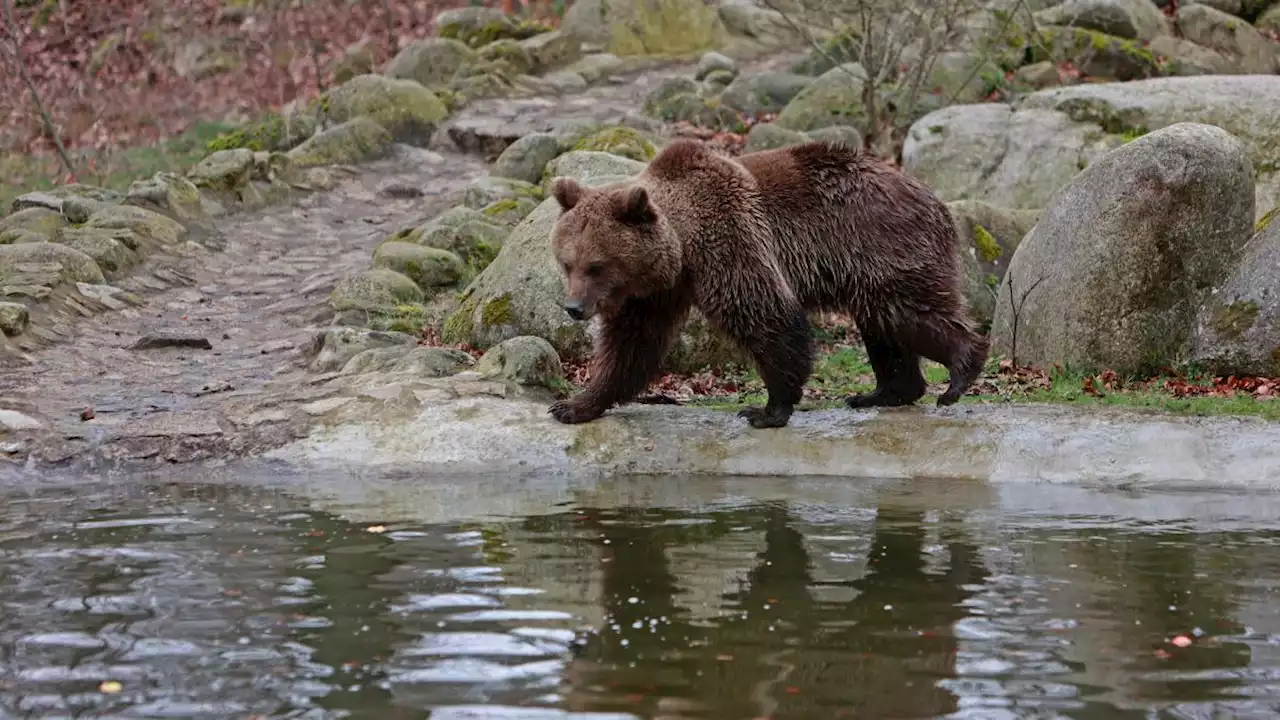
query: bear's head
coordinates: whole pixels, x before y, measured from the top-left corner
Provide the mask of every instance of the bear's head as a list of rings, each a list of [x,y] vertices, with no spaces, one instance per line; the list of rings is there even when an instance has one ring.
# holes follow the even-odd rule
[[[680,275],[680,244],[645,187],[635,184],[623,184],[587,189],[571,178],[559,177],[553,181],[552,194],[563,209],[552,231],[553,253],[567,280],[566,312],[575,320],[587,320],[596,315],[616,313],[628,298],[645,296],[674,286]]]

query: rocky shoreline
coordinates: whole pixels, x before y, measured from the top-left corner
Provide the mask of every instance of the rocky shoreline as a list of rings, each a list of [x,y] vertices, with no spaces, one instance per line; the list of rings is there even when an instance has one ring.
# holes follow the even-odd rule
[[[440,36],[415,42],[378,73],[365,68],[319,98],[220,137],[194,169],[138,181],[124,193],[75,185],[20,197],[0,226],[0,463],[14,467],[115,463],[176,463],[256,456],[322,463],[521,470],[945,476],[959,478],[1253,483],[1280,474],[1270,451],[1280,428],[1257,420],[1194,419],[1005,405],[875,412],[811,411],[780,433],[750,431],[727,412],[630,406],[581,428],[558,427],[545,413],[546,403],[567,389],[562,362],[580,359],[590,348],[590,328],[571,323],[560,308],[561,280],[545,244],[557,211],[546,187],[558,175],[594,186],[632,176],[673,136],[693,133],[736,153],[820,139],[871,143],[859,63],[845,52],[850,39],[828,32],[810,49],[779,14],[742,1],[686,16],[687,34],[660,32],[663,22],[597,1],[629,35],[595,33],[580,1],[559,30],[530,26],[479,7],[440,16]],[[1096,0],[1122,9],[1132,22],[1105,26],[1070,1],[1037,12],[1034,22],[981,25],[934,65],[937,88],[898,131],[903,169],[927,182],[948,202],[960,232],[968,301],[1004,356],[1043,366],[1062,363],[1136,373],[1194,360],[1224,374],[1280,375],[1280,225],[1269,222],[1279,200],[1280,46],[1238,30],[1233,46],[1200,25],[1228,22],[1204,9],[1185,9],[1173,20],[1139,1]],[[686,373],[741,359],[694,316],[667,366]],[[1057,43],[1094,82],[1078,82],[1036,51],[1069,24],[1093,50]],[[1183,455],[1162,454],[1160,437],[1182,437]],[[996,32],[1020,56],[988,47]]]

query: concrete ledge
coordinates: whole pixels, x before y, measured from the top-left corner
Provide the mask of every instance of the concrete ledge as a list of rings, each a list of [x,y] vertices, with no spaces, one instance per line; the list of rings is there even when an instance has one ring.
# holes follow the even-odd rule
[[[1238,418],[1186,418],[1137,412],[1024,405],[937,408],[930,406],[870,411],[828,410],[797,413],[788,429],[753,430],[731,412],[661,406],[632,406],[613,410],[597,421],[577,426],[559,425],[546,414],[546,401],[479,395],[444,398],[438,395],[407,412],[403,404],[393,413],[375,403],[352,402],[316,425],[308,436],[265,454],[290,464],[404,471],[418,475],[566,473],[650,475],[821,476],[872,478],[930,478],[1008,483],[1046,482],[1139,488],[1144,485],[1267,489],[1280,486],[1280,424]]]

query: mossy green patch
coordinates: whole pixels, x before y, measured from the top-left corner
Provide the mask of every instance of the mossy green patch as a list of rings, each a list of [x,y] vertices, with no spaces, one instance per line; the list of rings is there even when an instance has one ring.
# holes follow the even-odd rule
[[[1222,339],[1235,340],[1254,326],[1259,310],[1257,303],[1250,301],[1239,301],[1224,305],[1214,312],[1212,322],[1215,330]]]
[[[1280,211],[1280,206],[1277,206],[1266,213],[1259,219],[1255,225],[1255,234],[1264,232],[1270,225],[1273,220]]]
[[[464,298],[458,308],[444,322],[441,332],[442,341],[450,344],[469,343],[473,340],[472,336],[475,328],[474,318],[478,303],[476,297],[466,297],[464,292]]]
[[[485,327],[508,324],[515,320],[511,307],[511,296],[508,292],[487,301],[481,311],[481,320]]]
[[[978,257],[982,262],[989,263],[993,262],[1002,255],[1003,249],[995,238],[983,225],[975,223],[973,228],[974,240],[974,246],[978,253]]]
[[[572,150],[606,152],[642,162],[649,162],[656,154],[656,146],[637,131],[628,127],[619,126],[601,130],[582,139],[573,146]]]
[[[425,308],[421,304],[402,303],[391,307],[378,307],[369,309],[370,323],[370,328],[375,330],[394,331],[417,335],[423,331],[427,317]]]

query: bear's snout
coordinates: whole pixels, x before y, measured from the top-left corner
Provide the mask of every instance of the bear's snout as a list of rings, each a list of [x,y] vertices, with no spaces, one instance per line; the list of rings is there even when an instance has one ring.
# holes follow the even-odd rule
[[[578,321],[585,319],[586,313],[584,303],[580,300],[570,300],[565,302],[563,306],[565,311],[573,320]]]

